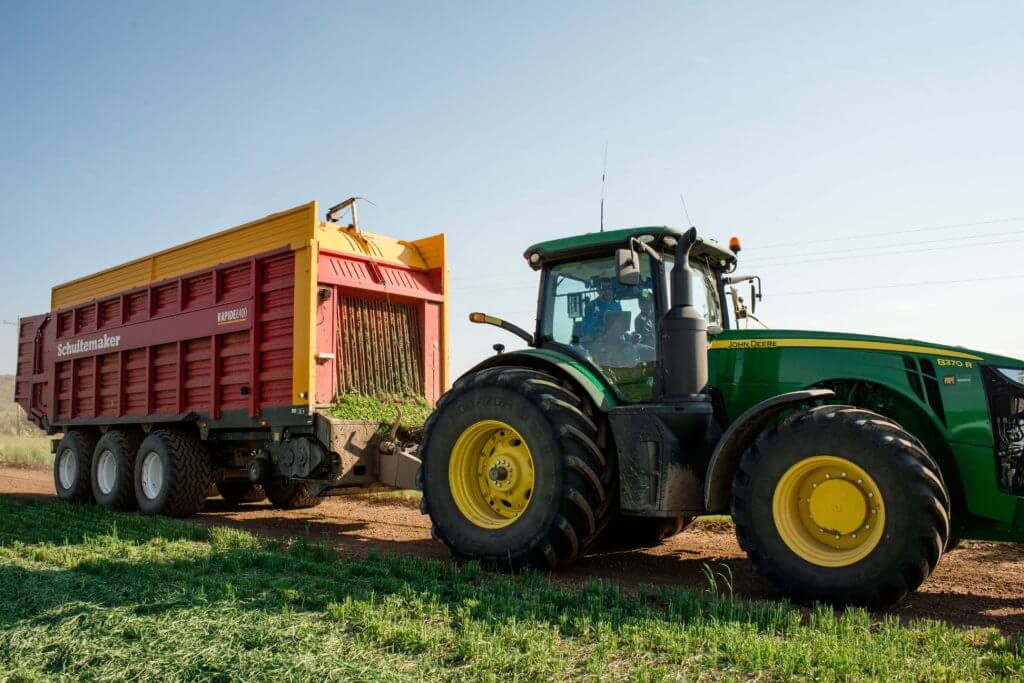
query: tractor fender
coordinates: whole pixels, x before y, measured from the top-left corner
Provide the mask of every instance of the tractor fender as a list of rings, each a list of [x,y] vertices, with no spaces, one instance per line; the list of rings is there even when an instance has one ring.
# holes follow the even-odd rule
[[[769,423],[785,410],[797,404],[832,398],[836,393],[827,389],[811,389],[781,394],[765,400],[748,409],[728,427],[715,449],[709,462],[704,484],[704,508],[710,513],[728,512],[730,505],[730,490],[742,455]]]
[[[614,392],[608,384],[589,368],[568,355],[549,349],[527,349],[498,354],[490,357],[479,363],[466,372],[464,376],[489,368],[502,366],[525,367],[549,372],[572,382],[581,389],[601,412],[606,412],[620,403]]]

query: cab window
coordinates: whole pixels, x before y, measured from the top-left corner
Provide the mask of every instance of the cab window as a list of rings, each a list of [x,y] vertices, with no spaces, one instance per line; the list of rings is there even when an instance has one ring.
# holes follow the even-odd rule
[[[691,259],[693,303],[700,310],[709,325],[722,325],[721,307],[714,277],[711,270],[706,263],[702,263],[699,259]],[[666,291],[671,292],[671,272],[674,268],[674,262],[670,255],[666,255],[664,259],[666,279]]]
[[[548,274],[545,313],[542,332],[552,340],[569,346],[592,363],[629,401],[646,401],[652,398],[656,354],[655,349],[655,328],[656,312],[650,263],[646,257],[641,260],[641,277],[639,286],[623,286],[616,281],[614,256],[552,266]]]

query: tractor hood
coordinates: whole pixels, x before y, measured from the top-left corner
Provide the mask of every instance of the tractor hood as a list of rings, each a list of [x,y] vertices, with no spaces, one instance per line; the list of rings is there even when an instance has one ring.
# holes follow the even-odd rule
[[[932,343],[918,340],[832,332],[793,330],[760,329],[756,330],[730,330],[714,337],[711,350],[732,349],[809,348],[870,350],[934,356],[1013,368],[1024,368],[1024,360],[968,349],[963,347]]]

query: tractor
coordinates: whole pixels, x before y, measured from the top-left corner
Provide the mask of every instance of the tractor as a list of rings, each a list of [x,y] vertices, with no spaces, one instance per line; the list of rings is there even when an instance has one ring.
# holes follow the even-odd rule
[[[525,340],[528,348],[488,357],[456,380],[427,421],[419,449],[422,510],[431,517],[433,533],[454,556],[504,570],[561,568],[589,551],[613,528],[640,544],[657,542],[682,530],[696,515],[731,514],[739,543],[757,572],[794,601],[886,607],[918,588],[960,539],[1024,541],[1024,361],[946,345],[853,334],[750,328],[760,278],[735,274],[741,244],[734,238],[727,247],[698,236],[695,228],[641,227],[555,239],[529,247],[524,258],[540,275],[536,329],[531,333],[492,315],[473,313],[470,321],[495,325]],[[751,284],[747,302],[736,294],[739,283]]]

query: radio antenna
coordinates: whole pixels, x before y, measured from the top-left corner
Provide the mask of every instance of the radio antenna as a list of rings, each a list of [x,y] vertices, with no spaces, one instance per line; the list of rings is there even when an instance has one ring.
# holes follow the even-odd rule
[[[603,233],[604,227],[604,205],[605,185],[607,165],[608,145],[608,140],[606,137],[606,143],[604,153],[604,162],[602,174],[601,187],[600,214],[600,232]]]
[[[693,227],[693,223],[688,212],[687,206],[684,197],[682,193],[680,193],[680,197],[686,218],[688,223],[690,227]]]

